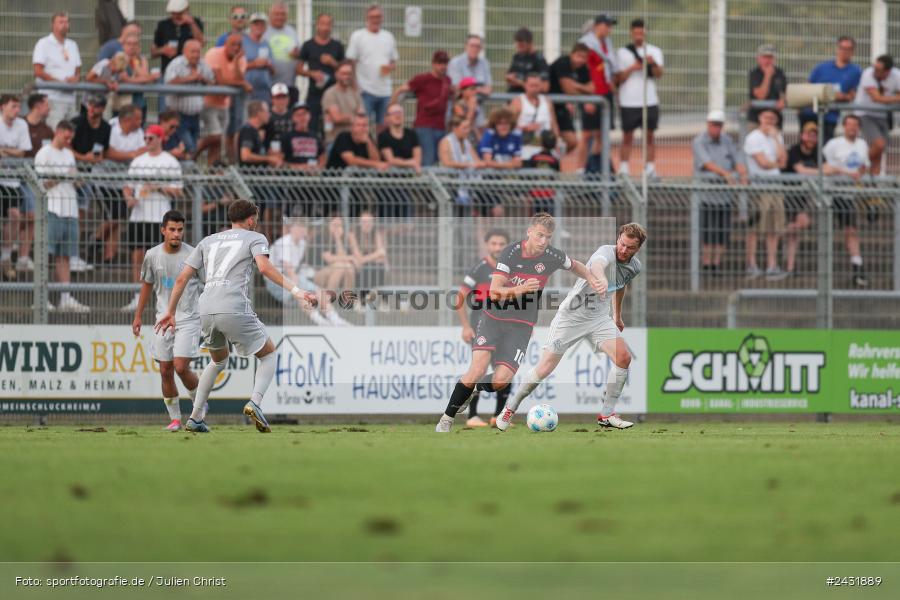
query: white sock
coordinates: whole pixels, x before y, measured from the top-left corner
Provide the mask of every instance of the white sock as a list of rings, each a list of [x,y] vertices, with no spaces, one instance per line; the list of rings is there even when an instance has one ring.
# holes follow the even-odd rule
[[[204,419],[204,407],[207,403],[208,397],[217,377],[225,368],[227,364],[227,359],[220,362],[210,361],[204,369],[200,376],[198,385],[194,393],[193,410],[191,414],[191,418],[198,422]]]
[[[176,420],[181,420],[181,414],[179,397],[178,396],[170,398],[164,398],[164,402],[168,413],[171,419]]]
[[[250,399],[260,408],[264,396],[275,375],[276,365],[276,356],[274,352],[258,359],[259,365],[256,372],[253,392]]]
[[[861,256],[857,255],[858,256],[852,256],[850,260],[852,266],[853,265],[858,266],[862,266],[863,264],[863,260]]]
[[[600,415],[609,416],[615,413],[615,406],[621,394],[627,379],[628,369],[614,366],[610,370],[608,376],[605,396]]]
[[[538,376],[535,369],[531,369],[515,395],[507,401],[506,406],[514,411],[516,411],[523,400],[527,397],[542,383],[543,379]]]

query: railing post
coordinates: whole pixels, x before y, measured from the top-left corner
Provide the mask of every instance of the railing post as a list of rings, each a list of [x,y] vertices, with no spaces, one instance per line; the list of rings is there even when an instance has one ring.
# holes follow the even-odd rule
[[[893,202],[893,229],[894,233],[893,240],[893,290],[900,290],[900,198],[894,197]]]
[[[22,181],[22,185],[29,185],[34,193],[34,229],[33,252],[34,267],[33,276],[33,324],[48,324],[48,305],[49,297],[48,292],[49,274],[48,231],[48,206],[44,188],[40,181],[36,172],[31,165],[25,164],[24,169],[29,181]]]
[[[700,265],[701,255],[700,232],[700,203],[696,191],[692,191],[689,196],[690,207],[689,220],[690,224],[689,229],[689,238],[690,248],[689,252],[690,268],[690,286],[691,292],[698,293],[700,286]]]
[[[639,252],[639,258],[642,264],[643,277],[639,277],[634,280],[634,290],[631,295],[632,307],[632,315],[634,326],[639,327],[647,327],[647,295],[648,283],[647,279],[648,267],[648,253],[644,252]],[[647,226],[649,195],[649,190],[646,197],[638,196],[636,202],[633,206],[632,212],[633,216],[632,221],[640,224],[645,227]]]
[[[429,181],[432,193],[437,204],[438,224],[438,251],[437,284],[440,291],[444,294],[449,294],[453,287],[453,246],[454,232],[456,223],[452,216],[453,198],[435,174],[427,170],[426,175]],[[446,305],[439,308],[438,323],[442,326],[448,326],[453,324],[453,318],[452,311]]]
[[[833,251],[832,198],[823,187],[810,183],[810,186],[817,198],[816,204],[818,208],[816,217],[817,229],[817,279],[816,314],[817,329],[831,329],[833,324]]]
[[[562,0],[544,0],[544,23],[543,50],[544,56],[548,64],[552,63],[560,56],[561,50],[561,22]]]

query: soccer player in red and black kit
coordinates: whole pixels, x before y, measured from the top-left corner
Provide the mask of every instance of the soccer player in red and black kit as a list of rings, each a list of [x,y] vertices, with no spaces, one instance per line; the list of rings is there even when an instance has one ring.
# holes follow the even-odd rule
[[[507,387],[524,357],[537,318],[541,292],[552,273],[559,269],[569,270],[586,281],[600,295],[606,288],[582,263],[571,259],[562,251],[550,245],[555,225],[553,217],[546,213],[538,213],[532,217],[525,240],[511,244],[502,251],[492,275],[488,302],[476,329],[471,364],[468,370],[456,384],[447,407],[435,428],[436,432],[449,432],[456,415],[475,393],[482,391],[496,391]],[[481,382],[491,361],[495,367],[490,382]]]
[[[493,228],[486,233],[484,240],[487,246],[488,254],[468,272],[463,281],[457,306],[457,311],[462,327],[462,337],[465,342],[471,344],[475,338],[475,332],[481,319],[483,309],[487,302],[491,281],[491,277],[501,253],[509,244],[510,235],[504,230]],[[477,411],[479,395],[477,392],[472,398],[468,409],[469,417],[465,424],[469,427],[483,427],[489,425],[479,417]],[[496,392],[496,406],[490,425],[495,426],[497,416],[503,408],[509,395],[509,385]],[[470,307],[472,309],[470,322],[469,311]]]

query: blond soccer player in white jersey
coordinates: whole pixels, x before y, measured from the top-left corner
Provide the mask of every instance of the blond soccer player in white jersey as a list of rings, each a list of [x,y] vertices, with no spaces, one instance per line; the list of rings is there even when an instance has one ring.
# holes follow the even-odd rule
[[[615,406],[625,385],[631,356],[627,346],[619,334],[624,330],[621,309],[627,285],[640,273],[641,263],[635,256],[646,240],[646,230],[638,223],[628,223],[619,228],[616,244],[600,246],[586,264],[589,271],[605,285],[605,291],[599,295],[583,278],[578,281],[562,303],[550,326],[550,331],[539,362],[528,374],[515,396],[509,400],[497,420],[497,428],[504,432],[509,426],[512,418],[522,401],[536,389],[556,368],[567,350],[583,339],[587,339],[595,353],[607,353],[614,365],[609,372],[601,411],[597,418],[599,426],[621,429],[629,428],[634,424],[615,415]],[[610,293],[615,293],[614,302],[610,301]]]
[[[204,290],[198,301],[203,345],[209,351],[211,360],[200,376],[191,416],[185,425],[185,430],[205,433],[210,431],[203,418],[209,394],[217,377],[226,367],[230,343],[240,356],[255,356],[259,361],[251,397],[243,409],[244,414],[253,419],[259,432],[268,433],[271,429],[260,407],[264,395],[274,377],[276,366],[275,347],[252,308],[248,290],[255,263],[262,275],[289,291],[295,298],[312,304],[316,302],[316,294],[301,289],[283,275],[268,259],[269,250],[267,238],[255,230],[258,224],[258,207],[248,200],[237,200],[229,206],[228,215],[232,228],[204,238],[187,259],[172,291],[167,312],[156,323],[156,331],[163,333],[176,326],[176,307],[187,285],[202,269],[204,281]]]
[[[200,352],[200,319],[197,305],[202,285],[195,277],[187,285],[186,290],[177,306],[176,318],[178,325],[173,334],[155,334],[151,342],[151,355],[159,364],[164,403],[171,419],[167,429],[172,432],[179,431],[183,427],[179,395],[175,380],[176,372],[194,401],[199,377],[190,369],[190,363]],[[188,256],[193,252],[194,248],[183,242],[185,218],[181,212],[172,209],[163,215],[160,230],[164,241],[147,251],[144,256],[140,274],[141,287],[131,331],[136,337],[140,336],[143,313],[151,294],[155,294],[156,318],[162,317],[168,306],[171,292]]]

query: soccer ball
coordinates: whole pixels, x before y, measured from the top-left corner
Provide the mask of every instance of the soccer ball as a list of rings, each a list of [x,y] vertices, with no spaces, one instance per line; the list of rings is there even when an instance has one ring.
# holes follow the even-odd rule
[[[549,404],[541,404],[532,407],[527,414],[527,424],[529,429],[534,432],[545,432],[554,431],[558,424],[559,418],[557,413]]]

